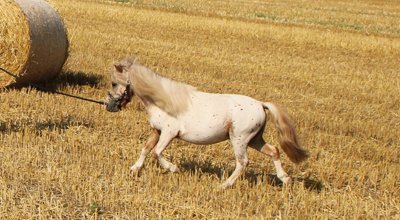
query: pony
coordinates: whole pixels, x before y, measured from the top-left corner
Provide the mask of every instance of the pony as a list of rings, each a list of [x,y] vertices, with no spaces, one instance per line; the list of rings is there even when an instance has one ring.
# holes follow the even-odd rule
[[[266,126],[267,115],[271,115],[272,120],[278,132],[280,146],[292,162],[299,163],[305,160],[308,156],[308,152],[300,146],[293,123],[287,112],[276,104],[269,102],[262,102],[247,96],[235,94],[220,94],[203,92],[190,85],[167,78],[160,75],[130,58],[126,58],[114,64],[111,76],[112,86],[108,93],[106,109],[111,112],[117,112],[124,108],[131,100],[134,95],[140,100],[149,116],[149,121],[152,132],[142,149],[139,158],[130,169],[135,172],[139,172],[143,166],[146,157],[152,150],[161,167],[171,172],[178,172],[179,168],[165,158],[162,154],[172,139],[177,138],[191,143],[205,145],[217,143],[229,139],[233,149],[236,161],[235,170],[220,187],[225,188],[232,186],[238,177],[243,174],[246,167],[249,163],[247,149],[249,147],[271,157],[275,166],[278,178],[285,184],[291,183],[291,179],[282,167],[278,148],[265,142],[262,136]]]

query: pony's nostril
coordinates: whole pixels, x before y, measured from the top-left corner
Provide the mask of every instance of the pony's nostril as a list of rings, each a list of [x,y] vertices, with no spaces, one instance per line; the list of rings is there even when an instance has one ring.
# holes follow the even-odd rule
[[[106,110],[110,112],[118,112],[120,109],[117,107],[109,107],[107,106]]]
[[[113,109],[114,108],[109,105],[107,105],[106,108],[107,111],[112,112]]]
[[[117,109],[116,106],[115,102],[113,100],[109,100],[111,101],[108,101],[106,106],[106,110],[110,112],[115,112],[116,110],[114,109]]]

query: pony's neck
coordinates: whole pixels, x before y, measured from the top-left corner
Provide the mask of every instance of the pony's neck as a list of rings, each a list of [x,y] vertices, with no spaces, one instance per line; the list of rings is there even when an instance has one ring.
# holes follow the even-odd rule
[[[171,115],[176,116],[183,112],[187,110],[191,102],[191,96],[195,88],[189,85],[172,80],[161,76],[155,73],[149,69],[145,67],[138,64],[133,64],[130,69],[131,76],[131,80],[133,84],[134,93],[136,94],[145,106],[147,108],[154,105]]]

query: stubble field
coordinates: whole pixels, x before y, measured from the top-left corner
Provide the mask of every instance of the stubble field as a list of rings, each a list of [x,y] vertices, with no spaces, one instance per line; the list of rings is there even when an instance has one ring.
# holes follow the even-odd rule
[[[109,74],[113,63],[127,56],[135,56],[145,65],[167,77],[190,84],[204,91],[220,93],[236,93],[250,96],[260,100],[279,103],[286,108],[294,120],[303,146],[310,152],[310,159],[299,165],[292,164],[282,153],[282,164],[295,181],[291,187],[282,186],[276,177],[272,160],[249,149],[250,163],[244,176],[230,189],[220,191],[218,187],[233,170],[235,165],[233,152],[228,141],[206,147],[175,140],[164,154],[182,169],[178,174],[165,173],[150,156],[140,176],[130,173],[129,168],[137,158],[151,130],[147,122],[147,116],[137,99],[129,104],[127,110],[117,113],[109,113],[102,106],[27,88],[0,91],[0,219],[7,219],[197,219],[281,219],[400,219],[400,213],[400,17],[400,3],[396,1],[273,1],[193,1],[187,0],[170,1],[152,0],[135,1],[67,0],[50,0],[64,18],[69,33],[70,55],[61,75],[47,85],[62,91],[102,100],[111,84]],[[270,122],[264,137],[277,146],[277,134]]]

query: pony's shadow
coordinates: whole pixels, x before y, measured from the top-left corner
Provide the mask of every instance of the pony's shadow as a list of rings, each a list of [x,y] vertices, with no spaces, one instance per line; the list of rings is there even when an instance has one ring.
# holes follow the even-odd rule
[[[207,173],[212,175],[216,175],[219,179],[223,179],[225,171],[225,169],[215,165],[209,161],[194,161],[184,160],[180,162],[180,166],[183,170],[194,173],[200,171],[203,173]],[[270,174],[265,174],[264,172],[258,173],[250,169],[247,169],[243,177],[249,182],[252,187],[256,185],[261,182],[261,183],[265,182],[270,185],[276,187],[283,187],[283,183],[276,175]],[[305,188],[310,191],[314,191],[319,192],[324,188],[322,182],[317,180],[313,180],[309,178],[293,177],[293,181],[302,183]],[[233,171],[233,169],[228,170],[228,174],[231,175]]]

